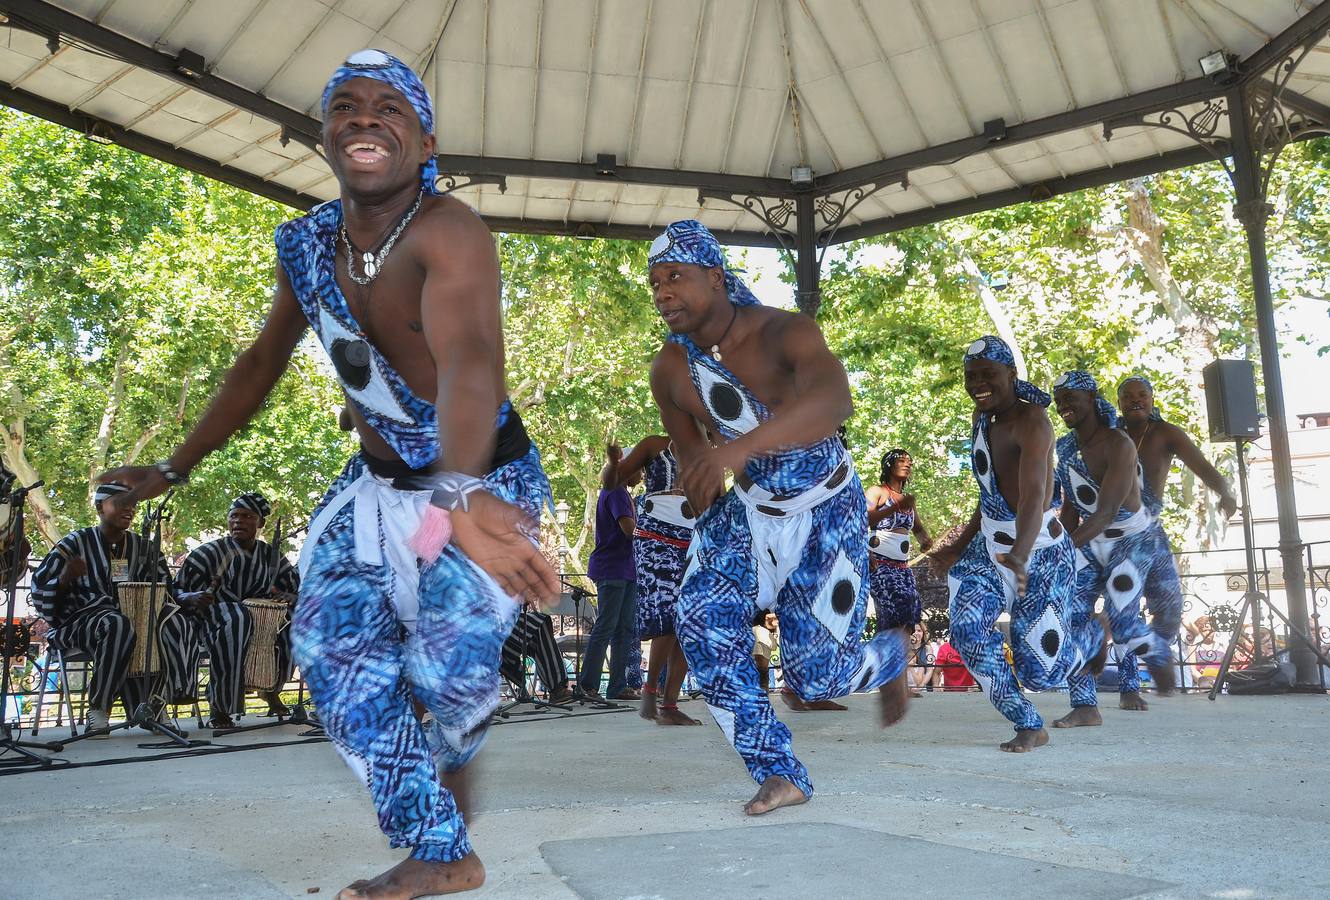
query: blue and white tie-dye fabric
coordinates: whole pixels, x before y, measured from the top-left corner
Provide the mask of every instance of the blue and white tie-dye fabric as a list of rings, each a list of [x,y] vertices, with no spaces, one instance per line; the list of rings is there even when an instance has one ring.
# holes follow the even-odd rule
[[[753,661],[753,619],[759,607],[774,609],[780,619],[783,671],[787,686],[806,700],[821,700],[876,687],[899,676],[905,665],[904,642],[898,633],[885,633],[866,644],[861,639],[866,615],[867,583],[866,510],[862,489],[842,443],[833,435],[813,445],[753,459],[735,479],[735,486],[700,516],[689,551],[678,608],[677,634],[691,669],[715,719],[759,783],[779,774],[811,796],[813,786],[802,763],[795,757],[789,729],[776,718]],[[758,427],[771,413],[721,362],[703,353],[687,336],[671,334],[670,340],[684,347],[691,379],[717,435],[731,440]],[[757,299],[727,263],[718,242],[702,224],[691,220],[671,224],[649,249],[649,266],[671,261],[724,270],[728,297],[735,306],[756,305]]]
[[[1141,616],[1140,603],[1148,576],[1159,562],[1161,530],[1145,505],[1135,513],[1120,507],[1108,527],[1080,549],[1072,616],[1069,625],[1073,630],[1085,628],[1092,619],[1097,599],[1103,596],[1114,642],[1127,654],[1140,654],[1150,666],[1168,665],[1172,660],[1171,643],[1176,637],[1181,611],[1181,598],[1178,594],[1176,611],[1161,610],[1160,626],[1167,628],[1171,620],[1172,634],[1152,630]],[[1065,501],[1073,504],[1083,519],[1098,510],[1100,487],[1085,462],[1074,432],[1058,438],[1056,476]],[[1069,677],[1072,706],[1096,706],[1096,683],[1089,673]],[[1136,670],[1135,655],[1119,668]],[[1164,540],[1163,551],[1171,568],[1172,557]]]
[[[637,626],[641,640],[675,634],[678,598],[689,544],[697,521],[684,496],[674,493],[677,463],[670,450],[666,449],[648,462],[644,475],[645,494],[638,501],[633,547],[637,576]]]
[[[813,785],[803,764],[794,755],[790,730],[777,719],[753,663],[752,619],[759,608],[774,609],[780,620],[783,673],[787,687],[809,702],[872,689],[898,677],[906,665],[904,643],[898,632],[885,632],[866,643],[862,640],[867,602],[867,517],[863,491],[842,444],[833,436],[814,445],[752,460],[731,489],[700,517],[690,551],[678,608],[678,637],[714,717],[759,784],[775,774],[784,777],[811,797]],[[727,370],[685,339],[693,381],[719,433],[733,438],[771,417],[768,410]]]
[[[1021,684],[1037,691],[1061,687],[1069,674],[1080,669],[1092,655],[1102,637],[1089,628],[1073,634],[1068,628],[1075,570],[1075,550],[1053,507],[1046,511],[1027,564],[1028,582],[1024,597],[1017,594],[1013,572],[997,562],[997,555],[1005,552],[1015,543],[1015,514],[998,489],[989,441],[990,415],[980,414],[972,435],[972,469],[980,491],[981,532],[973,538],[947,576],[950,595],[951,642],[995,707],[1019,730],[1042,729],[1044,721],[1021,690]],[[1016,672],[1006,662],[997,620],[1004,611],[1010,614],[1011,649]]]
[[[451,794],[440,784],[436,769],[452,772],[466,765],[481,747],[490,715],[498,701],[500,650],[515,621],[519,605],[451,544],[433,565],[415,560],[406,574],[391,548],[392,515],[410,517],[413,508],[428,502],[429,491],[401,491],[368,472],[363,456],[354,456],[317,508],[318,534],[312,530],[301,559],[302,583],[292,628],[294,653],[319,711],[323,725],[346,761],[369,787],[381,827],[394,847],[410,847],[414,858],[435,861],[457,860],[471,851],[466,830]],[[534,446],[526,455],[485,477],[493,494],[538,517],[551,495]],[[403,583],[415,579],[411,628],[401,618]],[[413,697],[433,712],[435,725],[428,736],[412,712]],[[351,502],[338,502],[354,491]]]
[[[909,627],[919,622],[923,614],[914,571],[907,564],[912,546],[911,533],[915,523],[914,510],[906,512],[895,510],[884,517],[868,538],[870,569],[870,591],[875,611],[877,630]]]

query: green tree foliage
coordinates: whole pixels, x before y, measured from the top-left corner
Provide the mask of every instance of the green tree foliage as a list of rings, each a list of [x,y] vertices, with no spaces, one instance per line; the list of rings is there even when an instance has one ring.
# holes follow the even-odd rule
[[[915,484],[925,511],[943,522],[961,522],[974,503],[964,450],[968,442],[971,405],[963,391],[959,359],[968,343],[979,335],[1010,329],[1027,361],[1030,379],[1047,389],[1061,371],[1081,367],[1096,374],[1110,401],[1121,378],[1138,371],[1151,378],[1164,413],[1204,444],[1205,427],[1200,368],[1215,356],[1258,357],[1245,234],[1231,216],[1232,187],[1218,164],[1168,172],[1145,182],[1119,184],[856,242],[825,272],[820,319],[832,347],[845,361],[855,387],[856,412],[848,430],[864,479],[876,478],[876,460],[888,446],[905,446],[916,453]],[[1330,142],[1316,141],[1288,148],[1272,180],[1271,258],[1277,305],[1297,295],[1325,299],[1330,260]],[[1211,496],[1187,474],[1171,487],[1171,531],[1189,542],[1213,536],[1216,523]],[[1206,449],[1222,461],[1232,457],[1227,447]]]
[[[848,434],[864,480],[874,481],[881,452],[899,444],[916,456],[914,489],[934,530],[965,518],[974,500],[967,459],[971,405],[963,393],[959,359],[966,345],[983,332],[1012,335],[1033,380],[1046,387],[1064,368],[1090,368],[1110,390],[1132,370],[1150,375],[1167,415],[1201,437],[1200,363],[1219,354],[1256,356],[1244,236],[1229,214],[1232,193],[1220,168],[1213,164],[866,240],[834,250],[824,272],[821,325],[850,372],[857,407]],[[0,111],[0,436],[7,463],[48,481],[42,530],[49,536],[90,520],[89,477],[101,467],[128,459],[153,460],[169,452],[199,415],[227,367],[258,330],[268,305],[273,271],[272,230],[292,211],[125,151],[103,146],[16,113]],[[648,387],[648,368],[665,335],[646,288],[644,243],[500,235],[509,382],[513,399],[543,455],[557,498],[569,503],[573,567],[586,559],[605,441],[628,444],[662,429]],[[290,523],[302,520],[355,445],[334,423],[341,396],[312,342],[306,343],[260,416],[242,435],[199,467],[171,522],[175,541],[217,525],[233,493],[263,489]],[[1278,296],[1326,297],[1330,251],[1330,147],[1311,141],[1288,149],[1273,182],[1270,240]],[[1205,493],[1185,479],[1174,491],[1175,537],[1186,523],[1207,522]]]
[[[505,332],[510,393],[544,459],[555,495],[571,506],[567,538],[573,553],[569,564],[580,567],[587,554],[606,441],[628,445],[663,430],[648,386],[648,369],[666,334],[646,287],[646,243],[627,241],[597,241],[505,234],[498,238],[504,273]]]
[[[236,354],[254,338],[268,308],[273,280],[272,230],[291,210],[118,148],[99,146],[52,125],[0,110],[0,343],[5,355],[0,380],[6,461],[23,474],[44,478],[49,486],[37,518],[45,541],[92,519],[90,480],[100,469],[126,461],[148,462],[167,455],[201,413]],[[198,468],[188,491],[181,492],[169,530],[173,544],[222,524],[228,499],[243,490],[262,489],[288,521],[302,517],[347,455],[348,442],[335,427],[340,394],[306,348],[297,357],[270,402],[247,430]]]

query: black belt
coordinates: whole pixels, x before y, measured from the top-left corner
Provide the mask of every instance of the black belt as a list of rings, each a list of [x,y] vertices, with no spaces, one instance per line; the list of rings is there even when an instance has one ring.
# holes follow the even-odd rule
[[[525,457],[530,451],[532,443],[519,414],[513,409],[495,435],[495,448],[487,474],[494,472],[503,466]],[[428,489],[414,480],[419,476],[445,470],[441,462],[437,460],[425,467],[415,468],[400,459],[386,460],[372,455],[362,445],[361,454],[370,472],[379,477],[392,480],[394,487],[403,490]]]

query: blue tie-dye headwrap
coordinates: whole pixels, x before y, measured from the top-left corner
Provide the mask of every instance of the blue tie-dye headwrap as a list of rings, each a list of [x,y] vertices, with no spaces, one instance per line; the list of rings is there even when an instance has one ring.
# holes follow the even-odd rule
[[[686,263],[708,268],[721,267],[724,271],[726,289],[731,302],[738,306],[754,305],[761,303],[734,270],[729,268],[720,245],[712,233],[701,222],[694,220],[681,220],[671,224],[652,242],[648,256],[648,267],[664,262]]]
[[[336,70],[328,82],[322,94],[321,108],[325,116],[331,94],[341,84],[354,78],[370,78],[387,84],[400,92],[408,101],[416,113],[424,134],[434,134],[434,116],[432,99],[420,78],[409,66],[391,54],[375,49],[366,49],[351,55],[341,67]],[[432,157],[421,167],[421,182],[428,193],[438,193],[435,186],[438,175],[436,160]]]
[[[1118,387],[1118,393],[1119,401],[1121,398],[1121,391],[1128,383],[1137,382],[1143,385],[1150,394],[1152,403],[1149,419],[1153,421],[1162,421],[1162,417],[1157,404],[1153,402],[1154,394],[1153,388],[1151,383],[1145,376],[1139,375],[1133,375],[1123,380]]]
[[[1074,370],[1063,373],[1054,383],[1054,390],[1065,389],[1091,392],[1094,396],[1096,412],[1100,421],[1111,428],[1116,427],[1118,416],[1115,407],[1100,395],[1098,385],[1094,377],[1084,370]]]
[[[985,359],[1015,368],[1015,358],[1009,346],[998,336],[986,335],[972,343],[964,356],[963,364],[976,359]],[[1017,398],[1046,408],[1051,404],[1051,396],[1027,381],[1017,378],[1015,382],[1015,393]]]

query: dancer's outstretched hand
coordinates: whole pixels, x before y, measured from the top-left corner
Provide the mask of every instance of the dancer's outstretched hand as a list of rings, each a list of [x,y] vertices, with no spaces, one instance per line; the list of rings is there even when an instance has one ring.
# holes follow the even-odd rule
[[[1027,561],[1022,557],[1009,553],[996,555],[997,562],[1011,570],[1015,576],[1018,597],[1024,597],[1028,582]]]
[[[114,510],[159,496],[167,491],[171,485],[155,466],[122,466],[102,473],[97,478],[97,483],[117,482],[129,487],[129,491],[111,496],[104,501]]]
[[[553,606],[558,596],[558,578],[548,562],[521,529],[530,526],[529,517],[520,509],[484,491],[477,491],[469,496],[469,511],[455,510],[450,514],[453,531],[452,539],[468,558],[493,577],[502,589],[511,596],[544,608]]]

